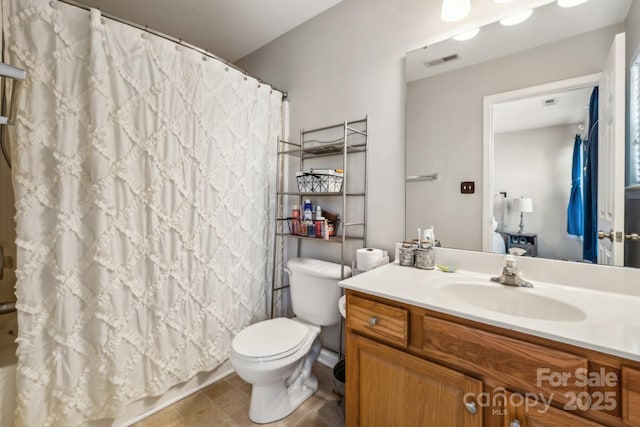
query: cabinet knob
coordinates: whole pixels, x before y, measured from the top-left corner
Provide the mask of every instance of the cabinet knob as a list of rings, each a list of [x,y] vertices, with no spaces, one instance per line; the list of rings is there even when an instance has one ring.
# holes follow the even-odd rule
[[[625,238],[632,241],[639,241],[640,239],[640,235],[637,233],[633,233],[625,235]]]
[[[519,420],[515,419],[509,423],[509,427],[521,427]]]
[[[464,402],[465,408],[471,415],[475,415],[477,412],[477,407],[475,402],[468,402],[466,401]]]
[[[369,318],[368,323],[371,326],[375,326],[378,322],[378,318],[374,316],[373,316]]]

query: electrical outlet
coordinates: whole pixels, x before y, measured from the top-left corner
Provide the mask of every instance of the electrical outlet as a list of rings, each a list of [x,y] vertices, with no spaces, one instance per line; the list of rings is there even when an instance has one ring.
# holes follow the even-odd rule
[[[475,182],[471,181],[463,181],[465,182],[461,182],[460,188],[461,194],[473,194],[475,191]]]

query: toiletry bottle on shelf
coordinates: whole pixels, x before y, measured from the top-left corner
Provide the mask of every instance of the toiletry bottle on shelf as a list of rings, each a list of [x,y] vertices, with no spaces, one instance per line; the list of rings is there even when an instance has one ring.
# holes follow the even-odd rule
[[[319,205],[316,206],[315,215],[315,219],[321,218],[323,217],[322,210],[321,206]]]
[[[297,204],[293,204],[292,214],[292,218],[291,222],[292,226],[291,233],[294,234],[300,234],[299,230],[300,216],[300,210]]]
[[[310,200],[308,199],[307,198],[304,202],[303,209],[303,220],[308,221],[312,220],[313,218],[313,208]]]
[[[315,222],[316,232],[315,237],[319,238],[323,237],[322,231],[323,233],[324,218],[321,216],[317,216],[317,213]]]

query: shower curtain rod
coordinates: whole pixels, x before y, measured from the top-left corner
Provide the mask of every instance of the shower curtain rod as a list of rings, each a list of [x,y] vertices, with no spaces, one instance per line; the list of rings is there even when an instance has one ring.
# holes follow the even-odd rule
[[[273,85],[263,81],[261,79],[250,76],[247,71],[216,55],[203,49],[185,42],[181,39],[160,32],[141,25],[102,11],[100,11],[102,16],[106,18],[141,30],[196,51],[211,58],[224,63],[228,66],[244,74],[246,77],[253,78],[261,84],[265,84],[269,86],[274,90],[281,93],[284,100],[288,97],[288,93],[277,88]],[[73,0],[50,0],[50,6],[55,8],[54,3],[59,2],[80,8],[85,10],[90,11],[91,7],[77,2]]]

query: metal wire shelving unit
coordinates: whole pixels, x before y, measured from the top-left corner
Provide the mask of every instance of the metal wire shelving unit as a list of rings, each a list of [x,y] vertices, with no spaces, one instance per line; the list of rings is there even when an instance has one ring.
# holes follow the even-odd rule
[[[345,278],[344,264],[349,265],[356,252],[347,253],[345,246],[351,242],[360,243],[362,247],[366,247],[367,197],[367,162],[368,116],[361,119],[313,129],[300,131],[300,144],[281,140],[278,144],[278,165],[276,202],[277,212],[274,246],[273,277],[271,299],[271,318],[276,314],[276,294],[290,286],[284,281],[285,241],[295,239],[295,248],[292,252],[292,256],[301,256],[301,246],[307,242],[317,242],[338,245],[340,250],[341,278]],[[332,236],[328,240],[291,234],[287,228],[288,215],[287,209],[292,200],[297,200],[297,204],[302,208],[304,198],[340,198],[338,214],[342,220],[336,236]],[[310,192],[290,191],[286,187],[295,185],[287,172],[286,158],[299,160],[299,170],[301,171],[316,158],[331,158],[341,164],[343,172],[342,190],[338,192]],[[349,162],[356,162],[363,167],[358,171],[357,190],[348,192],[351,177],[354,178],[349,167]],[[350,221],[348,208],[354,198],[361,199],[362,212],[358,212],[358,220]],[[340,343],[339,356],[342,357],[342,325],[340,325]],[[339,138],[328,141],[320,139],[332,135]]]

